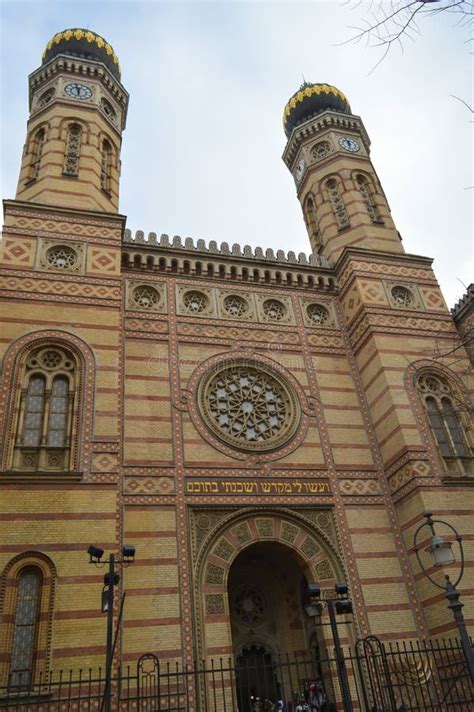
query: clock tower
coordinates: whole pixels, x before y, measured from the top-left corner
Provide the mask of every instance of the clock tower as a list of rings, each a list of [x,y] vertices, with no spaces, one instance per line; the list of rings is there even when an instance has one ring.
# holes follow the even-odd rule
[[[41,66],[29,76],[29,118],[16,199],[46,205],[117,213],[119,201],[120,154],[122,133],[125,127],[129,95],[122,85],[119,62],[114,50],[106,40],[90,30],[70,29],[58,33],[49,41],[44,52]]]
[[[284,110],[283,122],[288,141],[282,158],[293,175],[313,251],[335,263],[347,246],[399,254],[404,253],[399,234],[392,220],[389,206],[370,158],[370,141],[361,118],[353,114],[346,98],[340,90],[331,85],[304,83],[288,102]]]

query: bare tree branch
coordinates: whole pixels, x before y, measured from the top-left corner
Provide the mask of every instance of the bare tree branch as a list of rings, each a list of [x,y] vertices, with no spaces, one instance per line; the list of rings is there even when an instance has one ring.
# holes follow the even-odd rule
[[[349,27],[355,32],[349,39],[339,43],[340,45],[365,40],[367,46],[382,48],[382,55],[371,71],[375,70],[385,58],[393,46],[398,45],[403,52],[403,40],[408,39],[414,40],[421,32],[418,22],[441,13],[451,14],[456,17],[455,27],[474,27],[474,0],[391,0],[387,3],[381,0],[377,3],[372,0],[369,5],[366,16],[360,20],[360,25]],[[346,0],[345,4],[350,5],[352,10],[360,9],[362,5],[361,0]]]

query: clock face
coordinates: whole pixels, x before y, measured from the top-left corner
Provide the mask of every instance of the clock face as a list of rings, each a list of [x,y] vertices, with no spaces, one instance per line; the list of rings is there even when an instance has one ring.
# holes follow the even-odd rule
[[[300,182],[303,176],[305,168],[305,163],[304,158],[301,158],[296,167],[294,175],[297,182]]]
[[[79,99],[83,100],[91,98],[92,94],[91,89],[87,86],[82,84],[76,83],[73,83],[66,85],[64,90],[66,94],[70,97],[75,99]]]
[[[340,137],[338,141],[340,146],[344,149],[351,152],[357,152],[360,150],[360,146],[358,142],[354,139],[347,137]]]

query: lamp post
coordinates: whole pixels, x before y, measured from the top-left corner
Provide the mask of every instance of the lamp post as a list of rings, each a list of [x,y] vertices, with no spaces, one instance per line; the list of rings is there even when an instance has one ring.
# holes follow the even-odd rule
[[[470,642],[462,610],[463,605],[459,600],[460,594],[456,588],[462,578],[464,571],[464,553],[462,545],[462,538],[455,528],[444,520],[432,518],[432,512],[427,511],[423,513],[425,520],[417,529],[414,535],[413,546],[421,571],[430,581],[434,585],[443,590],[448,601],[448,608],[452,611],[458,630],[470,677],[474,682],[474,651]],[[459,546],[460,556],[460,571],[455,581],[452,582],[449,575],[444,576],[446,582],[444,586],[436,582],[424,567],[421,561],[418,546],[418,538],[421,531],[426,527],[430,528],[431,536],[431,542],[426,550],[431,554],[433,565],[439,567],[454,563],[456,559],[451,543],[435,532],[434,524],[441,524],[447,527],[453,532],[455,540]]]
[[[135,547],[131,545],[124,545],[122,548],[122,559],[117,559],[114,553],[110,553],[108,560],[101,560],[104,554],[104,550],[98,547],[92,545],[88,547],[89,563],[98,566],[109,564],[108,572],[104,576],[104,585],[101,598],[101,609],[103,613],[107,613],[106,642],[105,685],[103,698],[101,708],[101,712],[111,712],[112,693],[112,668],[116,637],[113,633],[114,590],[120,581],[120,576],[115,570],[116,565],[126,565],[134,562],[135,552]],[[119,616],[119,624],[122,611],[121,609]]]
[[[335,649],[338,678],[339,679],[344,712],[353,712],[353,708],[344,656],[337,627],[336,614],[349,614],[353,612],[352,602],[348,597],[348,586],[344,583],[335,583],[335,589],[336,597],[321,599],[321,589],[319,585],[311,583],[308,587],[308,592],[310,596],[311,604],[305,607],[306,613],[315,620],[320,617],[324,606],[328,609],[329,618]]]

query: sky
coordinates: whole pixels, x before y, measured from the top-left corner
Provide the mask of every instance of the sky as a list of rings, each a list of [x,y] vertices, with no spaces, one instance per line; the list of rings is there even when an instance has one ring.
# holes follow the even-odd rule
[[[444,13],[421,20],[416,40],[405,39],[402,48],[394,47],[376,69],[380,49],[351,41],[354,29],[377,5],[353,0],[270,2],[180,2],[83,0],[79,2],[30,0],[0,0],[0,100],[1,192],[5,198],[14,198],[28,114],[28,74],[39,66],[44,46],[56,32],[73,27],[86,27],[105,37],[117,52],[122,68],[122,82],[130,94],[129,116],[123,140],[120,212],[126,215],[129,229],[259,246],[310,253],[310,248],[293,179],[281,158],[285,145],[282,118],[283,107],[304,80],[331,83],[346,93],[354,113],[361,116],[372,142],[372,158],[408,253],[434,257],[434,269],[449,307],[461,297],[474,275],[473,226],[474,187],[471,113],[457,97],[473,106],[473,69],[468,50],[468,29],[456,25],[456,17]]]

